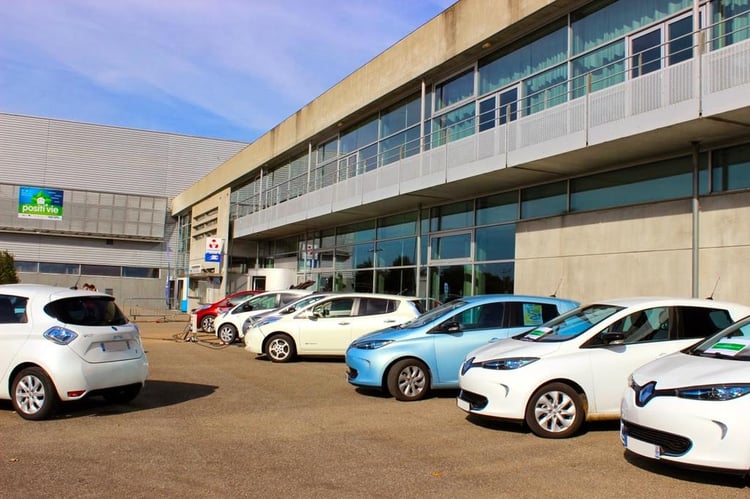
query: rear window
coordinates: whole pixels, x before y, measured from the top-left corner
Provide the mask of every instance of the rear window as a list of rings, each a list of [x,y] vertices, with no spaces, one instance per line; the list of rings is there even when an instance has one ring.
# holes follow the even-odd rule
[[[129,321],[115,303],[113,297],[99,296],[83,296],[58,300],[47,304],[44,309],[48,315],[66,324],[86,326],[100,326],[123,325]]]

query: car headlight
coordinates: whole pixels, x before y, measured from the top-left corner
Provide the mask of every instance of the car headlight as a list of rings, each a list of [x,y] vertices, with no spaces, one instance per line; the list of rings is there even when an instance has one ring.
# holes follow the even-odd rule
[[[352,347],[355,348],[369,350],[377,349],[385,346],[393,342],[393,340],[366,340],[358,342],[352,344]]]
[[[481,362],[481,367],[485,369],[498,370],[512,370],[520,368],[539,360],[539,358],[533,357],[521,357],[517,358],[495,359]]]
[[[54,326],[43,333],[43,336],[47,339],[61,345],[66,345],[70,343],[79,335],[75,332],[63,327],[58,326]]]
[[[725,385],[714,385],[676,389],[675,393],[677,397],[696,400],[715,401],[725,401],[735,399],[750,393],[750,384],[727,384]]]

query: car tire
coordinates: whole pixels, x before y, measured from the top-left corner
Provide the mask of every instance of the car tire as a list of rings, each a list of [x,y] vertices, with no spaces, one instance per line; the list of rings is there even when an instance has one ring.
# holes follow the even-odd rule
[[[555,439],[567,438],[576,434],[581,427],[585,419],[585,409],[582,397],[575,389],[564,383],[555,382],[543,386],[536,390],[530,399],[526,409],[525,420],[530,430],[539,437]]]
[[[135,385],[130,385],[114,389],[104,392],[103,396],[106,401],[113,404],[126,404],[132,401],[139,394],[142,387],[139,383]]]
[[[29,367],[20,371],[14,378],[11,386],[12,404],[15,411],[23,418],[29,420],[40,420],[47,419],[56,409],[59,403],[59,399],[54,385],[48,375],[40,367]]]
[[[296,348],[293,340],[287,334],[274,334],[269,339],[265,347],[266,354],[272,362],[283,363],[292,361],[296,355]]]
[[[227,323],[221,324],[217,330],[217,336],[223,343],[228,344],[234,343],[238,337],[238,333],[236,328],[234,325]]]
[[[395,398],[400,401],[416,401],[424,398],[430,392],[431,377],[427,366],[422,362],[416,359],[405,359],[395,363],[388,371],[387,380],[388,392]]]
[[[213,332],[215,316],[210,314],[205,316],[201,320],[200,327],[202,331],[210,333]]]

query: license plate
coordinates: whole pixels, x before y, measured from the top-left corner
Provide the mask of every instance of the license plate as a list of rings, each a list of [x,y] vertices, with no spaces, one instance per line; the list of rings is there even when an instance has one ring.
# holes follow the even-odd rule
[[[109,342],[103,342],[100,344],[102,352],[110,352],[125,351],[129,349],[129,341],[111,341]]]
[[[660,459],[661,452],[659,446],[638,440],[633,438],[628,435],[625,435],[623,443],[627,449],[639,455]]]
[[[468,412],[470,411],[470,406],[469,402],[459,398],[457,398],[457,407],[461,409]]]

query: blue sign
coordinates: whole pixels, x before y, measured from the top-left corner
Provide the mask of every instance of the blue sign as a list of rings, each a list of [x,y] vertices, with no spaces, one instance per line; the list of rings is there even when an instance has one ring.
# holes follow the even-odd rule
[[[212,253],[206,252],[205,255],[205,262],[213,262],[220,263],[221,261],[221,254],[219,253]]]

